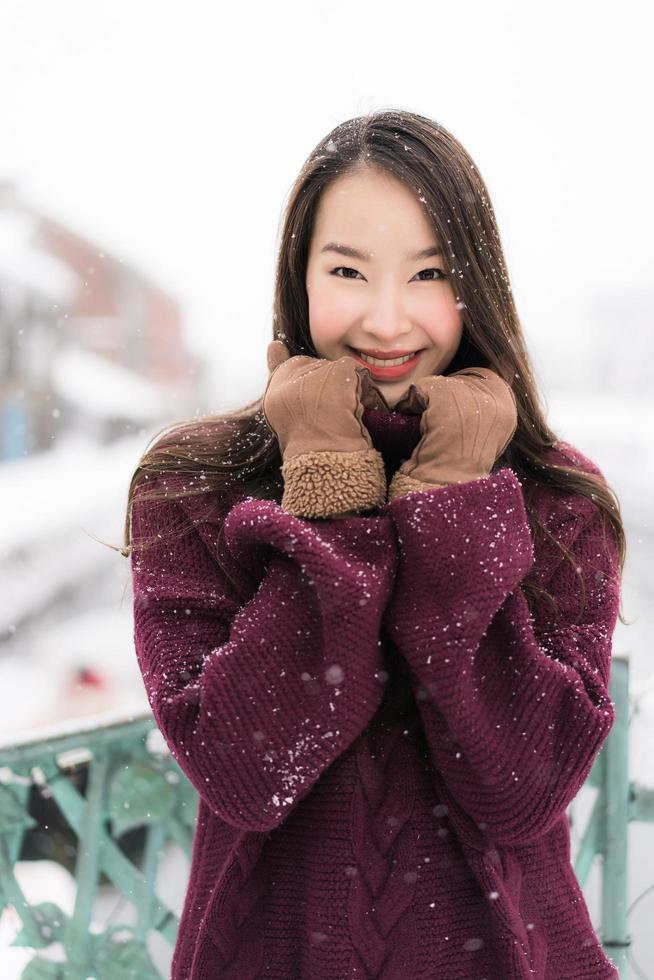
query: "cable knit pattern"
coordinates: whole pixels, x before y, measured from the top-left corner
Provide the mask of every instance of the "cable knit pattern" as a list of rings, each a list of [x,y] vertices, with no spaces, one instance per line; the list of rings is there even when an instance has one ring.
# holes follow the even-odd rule
[[[539,490],[537,507],[547,527],[571,550],[585,580],[587,608],[577,623],[579,585],[569,565],[549,542],[532,543],[520,482],[507,467],[479,481],[409,493],[360,518],[312,520],[288,514],[276,501],[213,495],[148,503],[136,491],[132,534],[156,537],[153,548],[133,552],[134,644],[153,714],[175,758],[199,793],[199,813],[189,879],[170,980],[423,980],[602,980],[619,976],[595,934],[570,862],[566,806],[581,786],[614,720],[608,693],[611,645],[619,595],[613,538],[603,538],[595,507],[573,496]],[[390,476],[419,440],[419,417],[367,410],[363,419]],[[555,626],[544,603],[531,617],[520,583],[529,572],[559,601],[560,619]],[[594,465],[564,443],[555,452],[587,469]],[[171,489],[183,478],[165,478]]]
[[[262,900],[265,896],[267,883],[258,864],[266,834],[243,832],[240,836],[229,866],[220,883],[220,899],[211,905],[211,919],[207,924],[211,937],[213,955],[208,959],[199,958],[191,973],[196,969],[203,974],[211,971],[225,980],[244,980],[261,976],[263,972],[264,952],[262,944],[258,941],[262,924]],[[246,937],[251,937],[251,942],[246,941]]]
[[[352,827],[356,872],[351,881],[348,907],[350,931],[353,951],[350,973],[352,978],[388,980],[399,977],[410,980],[417,975],[415,955],[419,939],[412,919],[407,913],[411,906],[417,877],[415,848],[408,823],[415,803],[415,779],[401,726],[396,724],[376,745],[373,732],[360,739],[355,748],[359,783],[353,796]]]

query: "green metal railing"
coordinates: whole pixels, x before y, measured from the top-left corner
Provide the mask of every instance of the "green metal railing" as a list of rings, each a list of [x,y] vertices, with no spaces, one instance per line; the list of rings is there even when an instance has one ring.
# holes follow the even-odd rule
[[[72,731],[59,726],[37,733],[28,740],[0,745],[0,911],[10,904],[17,913],[23,926],[11,945],[32,948],[36,953],[21,974],[22,980],[138,980],[161,980],[145,942],[153,929],[174,945],[179,922],[177,916],[157,895],[155,885],[160,858],[169,839],[178,842],[189,862],[197,809],[197,794],[170,754],[148,710],[139,716],[97,719]],[[35,785],[52,800],[77,840],[74,870],[76,893],[72,915],[68,916],[54,901],[30,906],[14,873],[24,836],[36,822],[27,810],[30,791]],[[134,925],[119,924],[100,932],[90,930],[101,876],[108,880],[133,907],[137,917]],[[141,827],[145,835],[140,864],[132,862],[119,843],[122,834]],[[39,955],[38,951],[59,942],[63,957],[60,963]],[[84,794],[71,778],[82,766],[87,781]]]
[[[581,887],[585,885],[595,857],[601,858],[602,905],[601,910],[601,935],[603,948],[619,968],[621,976],[625,976],[628,951],[631,941],[627,928],[628,864],[628,832],[630,822],[654,822],[654,788],[641,786],[629,779],[629,655],[615,653],[612,659],[610,694],[616,709],[616,720],[584,785],[596,789],[593,807],[582,833],[574,864],[575,873]],[[569,811],[571,828],[575,821]]]
[[[170,840],[177,842],[189,862],[197,810],[197,794],[169,753],[149,711],[138,717],[101,717],[75,726],[75,730],[59,726],[12,743],[0,744],[0,912],[11,905],[23,925],[12,944],[35,952],[21,974],[22,980],[159,980],[160,976],[146,942],[153,929],[173,947],[179,920],[157,893],[156,884],[160,859]],[[602,896],[601,936],[604,949],[623,973],[630,940],[627,933],[627,859],[629,822],[654,820],[654,791],[631,784],[628,772],[629,659],[617,654],[612,661],[611,694],[617,713],[616,721],[586,783],[596,791],[592,811],[583,833],[573,868],[582,888],[596,856],[601,858]],[[30,905],[14,874],[26,834],[36,823],[27,806],[35,788],[52,800],[76,839],[74,871],[76,890],[73,912],[69,916],[53,901]],[[91,930],[96,897],[103,875],[133,907],[135,923],[116,925],[99,932]],[[139,827],[145,835],[138,859],[134,861],[120,844],[121,836]],[[59,944],[60,963],[39,953],[54,943]],[[74,781],[82,772],[85,777],[85,792]]]

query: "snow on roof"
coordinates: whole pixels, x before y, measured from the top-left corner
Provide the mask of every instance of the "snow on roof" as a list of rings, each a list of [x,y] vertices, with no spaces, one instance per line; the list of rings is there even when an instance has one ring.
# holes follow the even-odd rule
[[[15,283],[29,290],[37,292],[60,303],[67,303],[71,301],[79,287],[79,279],[72,269],[60,260],[40,249],[36,243],[36,237],[38,230],[38,221],[30,214],[0,209],[0,279]]]
[[[58,395],[70,403],[77,405],[86,414],[101,418],[114,417],[144,421],[157,421],[170,413],[171,393],[134,372],[105,358],[79,347],[67,346],[55,352],[51,367],[51,377],[53,386]]]
[[[0,482],[3,504],[0,510],[0,561],[17,549],[41,548],[45,539],[58,539],[67,532],[82,537],[86,529],[97,535],[98,522],[103,515],[112,515],[115,531],[110,540],[114,543],[120,531],[130,478],[143,452],[147,439],[143,433],[121,439],[107,446],[102,446],[82,434],[65,433],[53,448],[26,458],[4,461],[0,467]],[[100,546],[88,538],[88,546],[97,550]]]

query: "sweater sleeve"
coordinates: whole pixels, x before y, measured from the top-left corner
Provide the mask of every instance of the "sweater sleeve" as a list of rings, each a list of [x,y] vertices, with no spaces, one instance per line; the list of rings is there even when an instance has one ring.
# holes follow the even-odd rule
[[[398,497],[381,512],[391,512],[398,533],[399,561],[396,586],[384,616],[384,626],[411,668],[413,689],[434,768],[434,775],[452,823],[469,845],[485,850],[490,840],[502,845],[523,845],[546,833],[563,812],[581,787],[614,721],[614,707],[608,695],[612,641],[619,605],[618,559],[614,535],[604,535],[599,508],[591,504],[565,533],[584,583],[586,606],[582,617],[578,619],[580,591],[575,571],[562,556],[545,586],[558,603],[559,621],[546,626],[533,619],[520,583],[534,564],[534,549],[520,482],[512,470],[505,468],[478,480]]]
[[[325,768],[344,752],[369,722],[383,698],[385,678],[379,636],[381,616],[392,587],[397,560],[396,541],[391,518],[379,516],[338,521],[301,519],[286,513],[275,501],[250,499],[237,503],[208,535],[197,522],[180,534],[184,514],[177,501],[140,501],[137,488],[132,509],[132,535],[160,537],[153,546],[132,552],[135,650],[154,717],[174,757],[208,805],[224,821],[241,829],[267,831],[279,825],[306,794]]]

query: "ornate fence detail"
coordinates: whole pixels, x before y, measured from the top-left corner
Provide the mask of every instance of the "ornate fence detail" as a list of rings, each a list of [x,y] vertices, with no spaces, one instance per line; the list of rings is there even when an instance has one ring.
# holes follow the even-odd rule
[[[0,909],[11,904],[23,924],[12,945],[30,947],[36,953],[22,972],[22,980],[85,980],[89,978],[155,980],[160,978],[145,944],[150,929],[158,931],[172,946],[176,937],[178,918],[156,894],[155,885],[160,856],[169,838],[177,841],[190,861],[198,795],[170,755],[150,713],[146,710],[140,717],[97,719],[93,725],[64,730],[62,726],[37,733],[33,740],[0,746]],[[14,873],[25,835],[37,823],[27,810],[32,787],[56,804],[57,810],[76,837],[75,876],[76,890],[73,914],[67,916],[54,900],[30,906]],[[102,875],[135,907],[136,925],[115,925],[101,932],[91,931],[94,902]],[[143,828],[144,838],[140,863],[134,863],[119,844],[119,838],[135,828]],[[39,955],[39,951],[54,943],[60,943],[64,959],[58,963]],[[84,775],[85,794],[74,782]]]
[[[161,853],[171,839],[177,842],[190,862],[197,807],[197,794],[170,754],[148,710],[136,717],[103,716],[89,723],[35,733],[34,737],[0,745],[0,911],[11,905],[23,924],[12,945],[33,949],[34,955],[23,971],[21,980],[131,980],[159,980],[160,976],[147,949],[146,938],[153,929],[174,946],[179,920],[155,891]],[[654,790],[637,785],[629,780],[629,657],[616,654],[613,661],[610,694],[616,706],[616,722],[585,784],[597,790],[592,810],[582,834],[573,868],[583,889],[595,857],[602,861],[602,904],[601,927],[603,947],[623,973],[630,940],[627,931],[628,830],[630,821],[654,821]],[[30,796],[35,790],[52,801],[76,838],[74,872],[76,891],[72,915],[66,915],[55,900],[30,905],[15,875],[25,836],[37,824],[29,811]],[[102,875],[134,906],[136,924],[112,926],[100,932],[91,930],[94,902]],[[133,860],[119,844],[120,837],[140,827],[144,835],[138,862]],[[56,942],[63,958],[56,962],[38,953]],[[568,814],[576,829],[573,803]],[[76,783],[83,776],[84,792]]]
[[[574,870],[580,886],[584,887],[595,858],[600,857],[602,890],[601,935],[603,948],[620,970],[621,976],[625,975],[628,951],[631,941],[627,928],[628,862],[628,834],[630,821],[654,822],[654,789],[640,785],[629,779],[629,656],[615,653],[612,662],[610,694],[616,708],[616,718],[612,729],[585,783],[597,791],[590,815],[584,827],[574,863]],[[569,809],[570,825],[574,824],[574,801]]]

